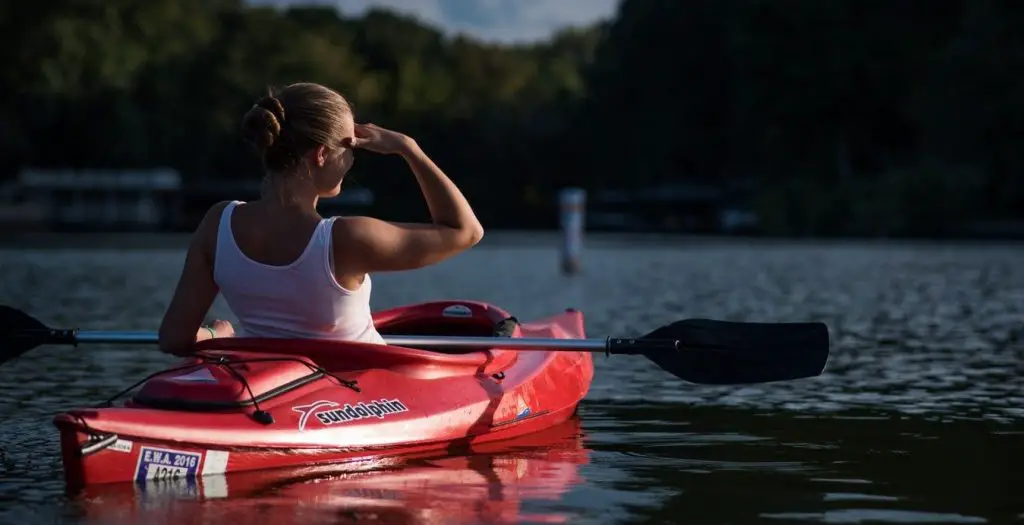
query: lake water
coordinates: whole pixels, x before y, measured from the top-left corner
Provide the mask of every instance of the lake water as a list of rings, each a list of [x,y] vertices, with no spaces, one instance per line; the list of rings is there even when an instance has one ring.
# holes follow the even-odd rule
[[[270,517],[270,522],[333,523],[1024,523],[1024,247],[1012,245],[703,241],[680,238],[589,238],[582,275],[559,275],[556,245],[552,236],[493,234],[473,251],[423,271],[374,276],[374,308],[442,298],[492,301],[525,320],[571,307],[583,309],[591,336],[634,336],[681,317],[758,321],[821,320],[830,327],[834,350],[823,377],[784,383],[737,387],[703,387],[679,381],[639,358],[597,356],[595,381],[574,422],[520,446],[467,458],[444,458],[399,465],[364,465],[316,483],[306,479],[269,485],[229,478],[203,486],[206,492],[148,502],[125,487],[98,498],[65,494],[52,415],[61,410],[97,402],[173,361],[150,347],[43,347],[0,367],[0,523],[209,523]],[[18,306],[53,326],[105,329],[155,330],[177,279],[184,252],[181,238],[153,238],[127,249],[111,241],[0,250],[0,303]],[[232,318],[220,300],[213,315]]]

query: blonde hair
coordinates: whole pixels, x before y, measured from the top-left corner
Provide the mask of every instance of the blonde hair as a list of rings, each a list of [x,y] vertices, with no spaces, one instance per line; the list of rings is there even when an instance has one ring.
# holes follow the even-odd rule
[[[335,90],[316,83],[293,83],[275,93],[271,90],[256,102],[242,118],[242,130],[244,138],[255,147],[268,174],[289,172],[297,167],[306,153],[319,145],[325,145],[332,148],[339,147],[343,138],[351,135],[353,130],[349,128],[352,114],[351,106],[345,98]]]

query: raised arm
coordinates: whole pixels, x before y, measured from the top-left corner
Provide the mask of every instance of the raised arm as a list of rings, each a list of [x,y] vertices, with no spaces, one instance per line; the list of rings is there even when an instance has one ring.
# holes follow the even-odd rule
[[[334,229],[335,261],[341,261],[346,273],[357,274],[370,272],[406,270],[426,266],[448,258],[477,244],[483,238],[483,228],[461,191],[423,151],[414,140],[404,135],[371,125],[361,125],[356,127],[356,137],[351,145],[382,153],[395,153],[403,157],[416,177],[432,219],[431,224],[392,223],[369,217],[350,217],[340,219]]]

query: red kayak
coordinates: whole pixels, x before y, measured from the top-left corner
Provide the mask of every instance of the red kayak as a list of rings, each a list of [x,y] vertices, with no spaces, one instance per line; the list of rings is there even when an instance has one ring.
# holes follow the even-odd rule
[[[243,522],[258,514],[265,523],[337,523],[342,516],[349,520],[395,523],[432,523],[449,525],[479,523],[561,523],[571,521],[571,517],[555,510],[530,510],[534,503],[557,501],[583,480],[579,469],[589,461],[589,451],[583,446],[578,416],[544,430],[504,441],[475,445],[465,455],[410,459],[404,458],[343,463],[330,466],[264,470],[227,476],[207,476],[196,480],[90,485],[75,496],[75,503],[88,523],[132,523],[188,525]]]
[[[471,449],[471,445],[509,439],[549,428],[567,420],[588,391],[593,375],[592,357],[587,351],[433,350],[333,341],[238,338],[203,340],[196,357],[179,366],[151,376],[122,406],[73,410],[56,416],[66,480],[71,487],[113,482],[197,479],[209,475],[337,463],[385,456],[416,456]],[[582,313],[572,309],[544,319],[521,323],[494,305],[468,301],[442,301],[405,306],[374,313],[376,326],[383,335],[492,336],[571,339],[585,339]]]

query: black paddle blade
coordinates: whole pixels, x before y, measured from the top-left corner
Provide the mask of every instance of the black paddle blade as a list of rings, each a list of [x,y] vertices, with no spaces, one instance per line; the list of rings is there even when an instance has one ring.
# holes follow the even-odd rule
[[[642,338],[653,340],[679,340],[678,350],[645,350],[644,355],[664,369],[680,378],[694,383],[715,385],[759,383],[805,378],[820,375],[825,368],[829,355],[829,331],[824,323],[751,323],[698,319],[686,319],[659,328]]]
[[[50,332],[49,328],[39,321],[20,310],[0,304],[0,364],[16,358],[39,345],[45,343]]]

